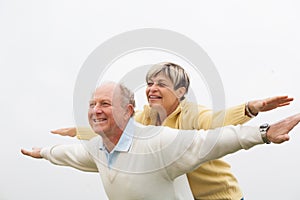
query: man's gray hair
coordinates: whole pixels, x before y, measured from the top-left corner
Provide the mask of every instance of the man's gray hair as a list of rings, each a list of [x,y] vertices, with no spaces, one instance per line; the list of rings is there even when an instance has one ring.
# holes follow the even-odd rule
[[[122,98],[123,97],[121,101],[122,101],[122,105],[125,106],[129,104],[133,105],[134,108],[135,106],[135,104],[134,93],[128,88],[123,84],[121,83],[116,84],[118,85],[121,93]]]

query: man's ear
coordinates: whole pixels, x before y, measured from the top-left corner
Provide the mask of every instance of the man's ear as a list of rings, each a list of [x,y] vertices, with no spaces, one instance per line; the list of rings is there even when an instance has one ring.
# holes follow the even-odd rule
[[[176,93],[177,98],[180,99],[184,96],[186,92],[186,88],[185,87],[181,87],[177,89],[176,89],[175,93]]]
[[[129,118],[131,117],[134,112],[134,108],[132,104],[128,104],[127,106],[126,115],[125,116]]]

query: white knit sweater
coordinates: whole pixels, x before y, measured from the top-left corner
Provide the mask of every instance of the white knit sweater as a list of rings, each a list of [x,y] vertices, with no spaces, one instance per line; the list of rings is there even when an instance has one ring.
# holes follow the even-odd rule
[[[129,126],[133,126],[132,132],[133,138],[129,152],[120,152],[117,158],[110,168],[107,165],[107,160],[104,152],[98,149],[102,144],[102,140],[100,136],[96,137],[89,141],[85,141],[81,144],[61,145],[42,149],[41,154],[44,158],[55,164],[60,165],[69,166],[86,171],[99,171],[107,195],[110,200],[138,200],[142,199],[149,200],[167,200],[182,199],[187,200],[180,193],[185,191],[178,191],[179,186],[174,187],[174,179],[198,167],[201,163],[224,156],[224,155],[235,152],[241,149],[249,149],[255,145],[263,143],[258,127],[232,126],[225,127],[208,131],[198,130],[180,130],[157,126],[144,126],[130,120]]]

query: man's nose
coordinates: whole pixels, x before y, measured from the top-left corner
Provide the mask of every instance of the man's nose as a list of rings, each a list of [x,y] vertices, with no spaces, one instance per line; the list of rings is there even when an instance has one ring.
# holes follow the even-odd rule
[[[102,107],[98,104],[97,103],[93,109],[93,112],[96,113],[102,113],[103,112]]]

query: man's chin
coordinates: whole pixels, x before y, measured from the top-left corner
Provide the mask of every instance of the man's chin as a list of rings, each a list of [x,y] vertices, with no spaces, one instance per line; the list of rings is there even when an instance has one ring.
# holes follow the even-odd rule
[[[96,126],[92,127],[93,131],[97,134],[102,134],[103,133],[103,129]]]

